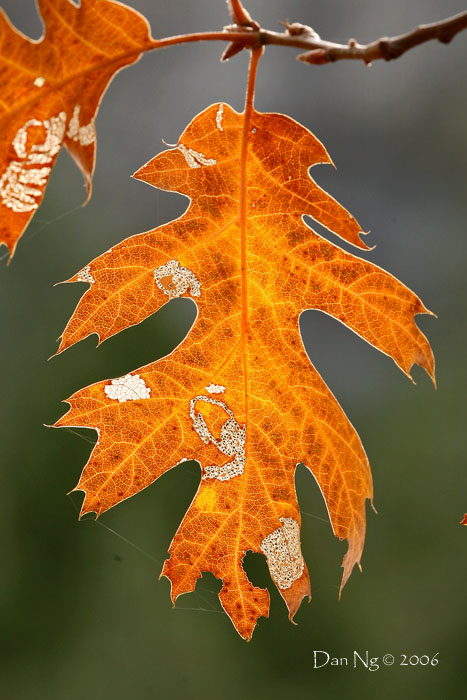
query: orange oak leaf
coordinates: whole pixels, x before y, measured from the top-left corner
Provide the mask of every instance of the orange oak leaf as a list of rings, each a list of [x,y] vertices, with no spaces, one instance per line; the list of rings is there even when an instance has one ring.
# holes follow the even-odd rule
[[[79,8],[70,0],[36,0],[46,29],[40,41],[31,40],[15,29],[0,7],[0,85],[2,92],[0,113],[0,244],[6,244],[12,257],[18,240],[41,202],[50,174],[61,147],[65,145],[85,176],[89,199],[95,156],[95,117],[103,94],[116,72],[139,59],[138,47],[147,45],[150,40],[148,23],[139,13],[113,0],[82,0]]]
[[[462,525],[467,526],[467,513],[465,513],[463,519],[460,523]]]
[[[198,491],[172,542],[162,574],[170,579],[172,600],[193,589],[202,572],[209,571],[223,582],[219,600],[241,636],[249,640],[259,617],[269,615],[269,593],[250,582],[241,564],[247,550],[265,554],[272,578],[293,617],[304,596],[310,596],[309,576],[300,546],[300,514],[294,483],[296,465],[303,462],[314,475],[325,500],[334,533],[349,543],[343,562],[342,587],[361,557],[365,534],[365,503],[373,494],[368,461],[359,437],[306,354],[299,332],[299,316],[304,309],[319,309],[335,317],[395,361],[406,374],[416,362],[433,377],[434,361],[428,342],[414,322],[414,314],[429,313],[415,294],[385,271],[336,247],[309,228],[302,217],[308,215],[353,245],[365,250],[357,221],[309,177],[309,166],[331,161],[324,147],[309,131],[285,115],[257,113],[252,107],[241,115],[225,104],[215,104],[196,117],[183,133],[176,148],[162,152],[136,173],[136,177],[161,189],[182,193],[192,200],[183,217],[149,232],[131,237],[94,260],[70,280],[90,283],[63,334],[59,352],[94,332],[102,340],[142,320],[175,297],[187,296],[197,304],[197,318],[185,341],[168,356],[120,378],[99,382],[72,395],[68,412],[55,425],[97,429],[99,438],[76,488],[85,494],[81,513],[101,513],[134,494],[186,459],[196,459],[202,468]]]

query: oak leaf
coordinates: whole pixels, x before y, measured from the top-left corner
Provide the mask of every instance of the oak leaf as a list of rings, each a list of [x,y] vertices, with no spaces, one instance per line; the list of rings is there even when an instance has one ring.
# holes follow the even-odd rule
[[[38,41],[31,40],[13,27],[0,7],[0,85],[2,92],[0,112],[0,244],[6,244],[12,257],[18,240],[41,202],[49,177],[61,147],[65,145],[85,176],[89,199],[95,158],[95,118],[102,96],[113,77],[121,69],[139,59],[139,47],[149,44],[149,25],[138,12],[111,0],[82,0],[79,8],[70,0],[36,0],[45,28],[44,36]]]
[[[343,562],[342,587],[361,556],[365,533],[365,503],[373,494],[368,461],[358,435],[307,356],[299,333],[299,316],[304,309],[319,309],[338,319],[378,349],[392,357],[406,374],[416,362],[433,377],[434,363],[429,343],[415,324],[413,315],[428,312],[417,296],[384,270],[334,246],[308,227],[302,217],[308,215],[349,243],[365,250],[357,221],[309,177],[309,166],[331,161],[324,147],[306,128],[280,114],[238,113],[225,104],[215,104],[196,117],[181,136],[177,147],[159,154],[136,173],[136,177],[159,188],[188,195],[192,203],[182,217],[152,231],[131,237],[91,262],[70,280],[90,283],[63,334],[59,351],[95,332],[101,341],[152,314],[173,297],[193,298],[199,314],[186,340],[168,356],[120,378],[99,382],[72,395],[69,410],[55,425],[93,427],[100,436],[76,488],[85,493],[81,513],[101,513],[136,493],[185,459],[196,459],[202,468],[199,488],[173,540],[162,573],[171,580],[172,599],[192,590],[204,570],[223,580],[219,599],[240,634],[249,640],[259,617],[269,615],[269,593],[250,582],[241,564],[247,550],[265,554],[271,575],[293,618],[304,596],[310,596],[309,574],[300,547],[300,514],[294,483],[296,464],[304,463],[316,478],[327,506],[334,533],[349,544]]]

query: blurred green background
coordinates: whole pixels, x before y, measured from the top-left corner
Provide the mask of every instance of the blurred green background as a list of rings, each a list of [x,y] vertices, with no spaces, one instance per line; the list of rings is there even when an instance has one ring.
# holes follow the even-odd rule
[[[170,606],[168,580],[157,581],[170,541],[197,488],[200,470],[193,461],[171,471],[151,487],[102,516],[100,523],[77,520],[80,494],[65,495],[75,485],[95,439],[94,432],[45,429],[66,409],[60,402],[77,389],[99,379],[119,376],[169,352],[188,332],[196,311],[191,300],[173,300],[152,318],[95,348],[95,335],[47,363],[84,285],[54,286],[126,236],[155,227],[183,213],[188,201],[181,196],[157,191],[128,177],[163,147],[161,139],[173,144],[192,117],[212,102],[224,101],[241,110],[248,56],[237,56],[225,65],[217,61],[224,46],[196,44],[151,54],[116,78],[104,100],[98,118],[98,156],[92,203],[81,209],[84,192],[80,175],[65,152],[60,155],[43,203],[7,269],[4,256],[0,270],[1,336],[2,470],[0,494],[0,696],[9,700],[145,699],[160,697],[332,699],[339,694],[360,698],[455,697],[466,682],[465,600],[467,529],[458,524],[467,506],[465,451],[467,205],[466,188],[467,128],[467,33],[463,33],[448,47],[432,42],[390,64],[379,62],[370,69],[351,61],[315,68],[296,63],[293,49],[268,48],[259,70],[256,105],[259,110],[285,112],[308,127],[324,142],[338,168],[317,167],[312,175],[356,216],[377,248],[365,256],[407,283],[439,317],[417,317],[432,344],[437,360],[438,389],[435,393],[427,376],[415,368],[416,387],[390,361],[330,317],[309,310],[302,318],[302,331],[310,357],[342,404],[360,434],[373,467],[377,516],[370,511],[362,575],[355,571],[339,602],[337,596],[344,545],[333,538],[318,487],[303,467],[297,470],[297,488],[303,516],[302,545],[312,579],[313,603],[302,606],[292,627],[260,556],[249,554],[245,563],[253,582],[270,587],[272,599],[270,619],[261,619],[250,645],[239,639],[216,597],[220,582],[205,574],[195,593]],[[405,31],[420,22],[433,21],[466,9],[461,0],[249,0],[247,7],[264,26],[275,29],[277,20],[304,21],[329,40],[345,41],[352,35],[362,42]],[[129,0],[128,4],[146,14],[155,36],[218,28],[229,22],[224,0]],[[325,650],[334,656],[394,654],[396,665],[378,670],[311,666],[313,650]],[[19,28],[37,39],[42,31],[33,0],[2,0],[1,4]],[[400,656],[438,653],[438,667],[399,667]]]

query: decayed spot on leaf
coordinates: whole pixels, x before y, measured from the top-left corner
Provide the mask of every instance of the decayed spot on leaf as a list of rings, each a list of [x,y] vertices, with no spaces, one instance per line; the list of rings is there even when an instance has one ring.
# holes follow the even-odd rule
[[[123,377],[111,380],[110,384],[105,386],[104,389],[106,394],[110,399],[117,400],[121,403],[130,400],[145,399],[150,398],[150,390],[146,385],[143,379],[137,374],[134,375],[128,374]]]
[[[204,165],[216,165],[216,159],[206,157],[205,155],[190,148],[187,148],[184,144],[180,144],[178,148],[184,156],[189,167],[194,168],[198,168]]]
[[[139,13],[113,0],[84,0],[78,8],[71,0],[37,0],[45,28],[44,37],[38,41],[31,40],[14,28],[0,7],[0,86],[2,93],[0,110],[0,244],[6,244],[12,256],[18,240],[41,201],[52,169],[62,145],[66,146],[84,175],[89,197],[95,157],[95,118],[101,98],[114,75],[121,69],[137,60],[140,55],[134,50],[150,41],[148,23]]]
[[[77,275],[77,281],[81,282],[85,282],[91,284],[93,284],[95,281],[92,275],[91,270],[89,265],[88,265],[80,271]]]
[[[166,294],[170,297],[179,297],[189,290],[192,296],[196,297],[201,295],[201,286],[199,281],[193,273],[185,267],[181,267],[177,260],[172,260],[167,263],[156,268],[154,275],[157,286]]]
[[[229,457],[231,461],[225,461],[220,465],[204,466],[203,478],[216,478],[224,482],[243,473],[246,459],[245,448],[245,441],[246,433],[245,426],[240,427],[231,411],[224,402],[205,396],[198,396],[190,401],[190,415],[194,428],[203,442],[207,444],[212,443],[218,448],[222,455]],[[202,413],[196,409],[196,405],[202,402],[219,407],[224,410],[227,417],[220,430],[219,439],[212,435]]]
[[[388,273],[324,240],[303,222],[307,214],[350,243],[365,250],[357,221],[309,177],[309,166],[331,162],[322,144],[305,128],[283,115],[253,112],[247,117],[217,103],[198,115],[179,138],[186,151],[175,148],[159,154],[137,173],[136,177],[160,188],[185,194],[192,202],[183,217],[149,232],[129,238],[90,263],[94,283],[85,292],[63,334],[59,351],[95,332],[103,340],[152,314],[174,296],[187,295],[197,306],[198,316],[186,340],[168,356],[136,371],[150,396],[123,402],[108,400],[109,382],[99,382],[74,394],[69,400],[70,409],[57,426],[99,426],[100,436],[76,488],[85,492],[81,513],[102,512],[146,487],[185,458],[198,460],[201,467],[200,487],[173,540],[162,573],[170,579],[172,599],[192,590],[204,570],[223,580],[219,599],[240,634],[249,640],[259,617],[269,615],[269,594],[249,581],[241,564],[247,551],[265,554],[272,578],[293,616],[304,598],[310,595],[309,576],[300,543],[300,515],[294,482],[297,463],[304,463],[313,474],[325,499],[334,534],[347,541],[342,586],[361,557],[365,534],[365,503],[373,496],[369,463],[355,430],[309,360],[300,338],[299,317],[304,308],[320,309],[339,320],[395,361],[407,375],[415,362],[433,376],[433,359],[429,344],[414,322],[414,315],[427,311],[417,296]],[[215,164],[190,164],[186,152],[215,160]]]
[[[223,106],[222,102],[219,106],[216,116],[216,124],[217,128],[221,131],[223,131],[222,123],[223,117],[224,104]]]
[[[300,545],[300,531],[298,523],[291,518],[280,518],[282,525],[272,533],[266,536],[261,545],[261,549],[267,557],[270,572],[278,587],[282,590],[290,588],[295,580],[301,577],[304,569],[304,563]]]
[[[212,383],[205,387],[205,389],[211,394],[221,393],[225,392],[225,387],[219,385],[212,384]]]

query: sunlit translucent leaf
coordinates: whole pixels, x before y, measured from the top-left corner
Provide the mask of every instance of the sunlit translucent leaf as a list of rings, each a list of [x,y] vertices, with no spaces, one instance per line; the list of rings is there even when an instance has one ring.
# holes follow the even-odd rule
[[[0,7],[0,86],[2,97],[0,104],[0,243],[6,244],[12,256],[18,240],[41,202],[50,174],[62,145],[66,146],[83,173],[90,194],[95,155],[95,119],[101,98],[116,72],[139,59],[138,48],[149,41],[148,23],[138,12],[110,0],[82,0],[80,8],[69,0],[36,0],[45,26],[44,36],[38,41],[32,41],[14,28]]]
[[[226,105],[215,104],[196,117],[181,136],[177,147],[163,152],[136,173],[136,177],[162,189],[179,192],[191,198],[190,206],[181,218],[155,230],[129,238],[89,264],[70,280],[90,283],[61,338],[60,352],[93,332],[102,340],[149,316],[173,297],[185,296],[194,300],[199,314],[188,336],[170,355],[118,379],[99,382],[72,395],[69,411],[56,425],[95,427],[100,436],[76,488],[85,492],[82,513],[100,513],[141,490],[185,459],[196,459],[202,468],[199,489],[173,540],[162,572],[171,580],[173,598],[192,590],[203,571],[210,571],[222,581],[220,600],[241,636],[250,639],[258,617],[269,615],[269,593],[249,582],[241,563],[247,551],[264,552],[272,578],[293,616],[303,597],[310,594],[309,576],[300,547],[300,514],[294,484],[296,465],[303,462],[314,475],[324,497],[335,536],[347,540],[342,586],[361,557],[365,534],[365,503],[373,494],[368,460],[354,429],[307,356],[299,333],[299,315],[310,307],[330,314],[387,355],[407,374],[416,362],[433,377],[433,357],[427,340],[415,324],[413,315],[427,311],[417,296],[388,273],[326,241],[304,223],[302,215],[308,215],[351,244],[365,249],[356,220],[309,177],[309,166],[331,162],[323,146],[310,132],[286,116],[253,112],[249,121]]]

